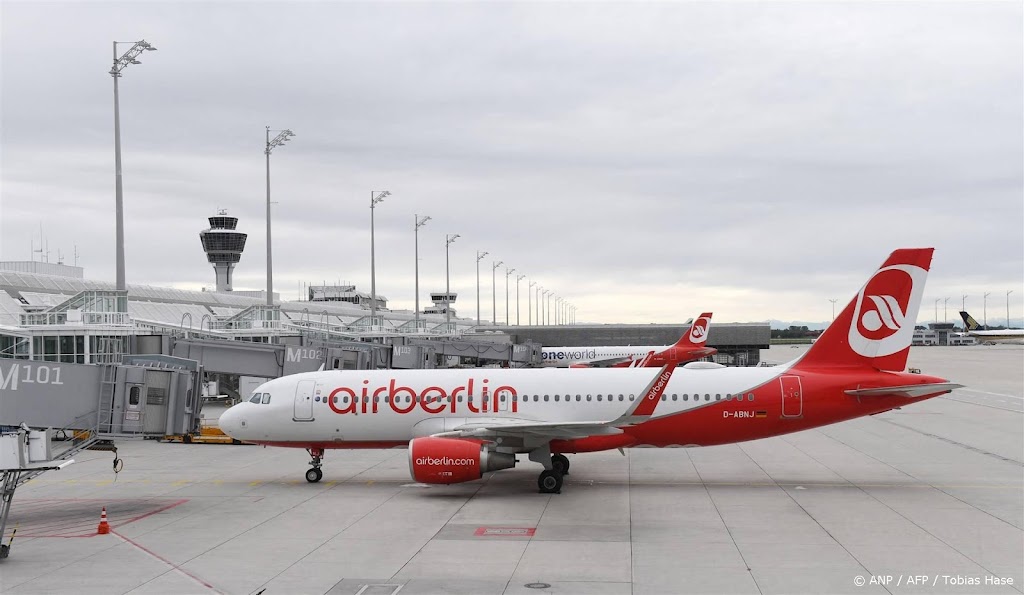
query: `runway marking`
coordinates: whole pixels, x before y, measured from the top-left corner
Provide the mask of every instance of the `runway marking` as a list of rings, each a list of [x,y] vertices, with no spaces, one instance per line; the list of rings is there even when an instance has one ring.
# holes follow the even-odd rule
[[[891,424],[914,432],[926,436],[940,440],[966,449],[971,451],[1004,461],[1013,463],[1020,466],[1024,467],[1024,462],[1019,461],[987,451],[941,436],[927,432],[883,418],[878,418],[879,421]]]
[[[1024,400],[1024,397],[1016,395],[1012,395],[1000,393],[996,393],[987,391],[983,391],[975,389],[965,388],[956,389],[956,392],[964,392],[980,394],[985,395],[989,395],[1001,397],[1006,397],[1018,400]]]
[[[166,559],[131,539],[122,535],[116,531],[111,530],[112,534],[147,554],[153,558],[165,564],[175,571],[181,574],[206,588],[212,592],[220,595],[224,595],[223,593],[207,582],[170,561]]]

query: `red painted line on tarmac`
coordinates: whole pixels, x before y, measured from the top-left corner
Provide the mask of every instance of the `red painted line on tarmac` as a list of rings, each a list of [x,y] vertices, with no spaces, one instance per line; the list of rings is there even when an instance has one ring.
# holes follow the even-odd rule
[[[165,504],[160,502],[164,498],[116,499],[98,499],[47,499],[23,500],[16,504],[17,524],[22,526],[22,537],[71,538],[86,538],[95,537],[98,518],[85,520],[80,507],[74,506],[88,503],[105,504],[108,508],[111,527],[123,527],[131,523],[168,510],[189,501],[188,499],[178,499]],[[125,520],[117,519],[119,508],[127,508],[126,514],[136,512],[141,503],[143,510],[150,506],[158,507]],[[34,521],[32,517],[43,514],[51,518]]]
[[[110,533],[141,550],[152,557],[164,563],[169,566],[174,570],[184,575],[217,594],[224,595],[223,593],[210,584],[180,567],[167,559],[159,555],[131,539],[124,536],[117,532],[112,530]]]
[[[182,499],[147,513],[135,517],[123,522],[117,524],[118,527],[137,521],[170,509],[189,501],[186,499]]]

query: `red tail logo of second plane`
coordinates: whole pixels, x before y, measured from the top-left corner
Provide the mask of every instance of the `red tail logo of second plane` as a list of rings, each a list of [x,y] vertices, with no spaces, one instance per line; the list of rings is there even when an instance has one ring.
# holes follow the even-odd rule
[[[699,317],[693,324],[690,333],[690,340],[694,343],[702,343],[706,340],[707,336],[709,322],[707,318],[703,317]]]

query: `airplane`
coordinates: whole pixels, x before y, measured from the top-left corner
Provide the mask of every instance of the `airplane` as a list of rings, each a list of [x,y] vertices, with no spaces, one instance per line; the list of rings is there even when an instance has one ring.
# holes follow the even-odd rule
[[[966,311],[961,311],[960,314],[965,324],[965,328],[968,335],[976,337],[981,343],[1013,343],[1017,344],[1024,343],[1024,329],[981,330],[977,330],[982,326]]]
[[[798,360],[772,367],[728,367],[709,362],[627,369],[495,369],[323,371],[296,374],[271,380],[257,388],[251,398],[228,409],[220,418],[220,429],[236,440],[259,444],[307,449],[312,459],[305,478],[314,484],[322,478],[321,464],[326,449],[407,448],[411,476],[421,484],[452,484],[480,479],[486,473],[515,467],[519,453],[544,467],[536,480],[540,493],[559,493],[571,466],[567,454],[641,447],[696,447],[726,444],[786,434],[879,413],[945,394],[962,386],[915,370],[904,372],[933,248],[895,250],[810,348]]]
[[[717,349],[704,346],[711,323],[712,313],[705,312],[692,322],[690,329],[672,346],[618,346],[596,347],[542,347],[542,367],[661,367],[669,363],[680,364],[700,359],[717,353]]]

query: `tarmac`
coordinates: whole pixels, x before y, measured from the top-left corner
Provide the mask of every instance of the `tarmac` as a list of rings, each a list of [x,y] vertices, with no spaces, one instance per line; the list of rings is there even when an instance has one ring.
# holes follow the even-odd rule
[[[67,469],[49,472],[18,489],[8,529],[18,527],[9,558],[0,562],[0,592],[7,594],[324,594],[339,595],[490,594],[859,593],[1023,593],[1024,559],[1024,345],[913,348],[909,364],[968,386],[951,394],[893,412],[766,440],[698,449],[641,449],[576,455],[561,494],[543,495],[536,492],[537,466],[529,463],[463,485],[422,487],[410,481],[406,450],[328,451],[321,484],[308,484],[303,477],[309,459],[304,451],[243,445],[120,442],[121,473],[112,472],[112,452],[86,451]],[[761,354],[764,360],[782,362],[793,358],[805,348],[776,347]],[[102,506],[106,507],[112,533],[96,535]]]

